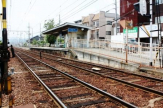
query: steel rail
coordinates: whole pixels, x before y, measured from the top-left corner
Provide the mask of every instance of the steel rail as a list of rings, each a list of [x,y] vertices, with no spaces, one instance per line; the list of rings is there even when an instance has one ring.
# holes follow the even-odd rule
[[[53,69],[66,76],[83,85],[99,93],[112,99],[113,100],[114,100],[123,105],[129,108],[138,108],[138,107],[123,100],[113,95],[98,88],[92,85],[81,80],[77,78],[72,76],[69,74],[57,69],[54,67],[42,61],[28,55],[21,52],[23,54],[41,63],[51,68],[52,69]]]
[[[61,58],[67,60],[74,61],[80,63],[91,65],[96,66],[107,69],[112,70],[119,72],[125,73],[128,74],[137,76],[149,79],[157,81],[163,82],[163,79],[160,79],[156,78],[143,75],[141,75],[134,73],[129,72],[125,70],[120,70],[116,68],[103,66],[98,64],[86,62],[82,61],[74,60],[62,57],[51,55],[53,54],[45,54],[48,55],[55,57]]]
[[[116,68],[103,66],[98,64],[92,63],[81,61],[68,59],[63,57],[55,56],[56,57],[68,60],[77,62],[90,65],[96,66],[107,69],[116,71],[128,74],[137,76],[149,79],[157,81],[163,82],[163,79],[153,78],[155,77],[150,77],[143,75],[141,75],[133,73],[128,72],[125,70],[120,70]],[[50,55],[49,53],[48,55]],[[53,56],[52,54],[51,56]]]
[[[72,67],[73,67],[84,70],[87,72],[92,72],[90,73],[96,74],[100,76],[114,80],[128,85],[139,88],[140,89],[150,92],[155,93],[155,94],[163,96],[163,92],[158,91],[150,88],[138,85],[139,84],[130,83],[126,81],[115,78],[108,76],[103,75],[97,72],[87,69],[77,66],[71,64],[65,63],[61,61],[56,60],[46,57],[45,58],[53,60],[57,62],[59,62],[63,64],[68,65]]]
[[[20,59],[23,64],[24,62],[24,64],[30,72],[35,78],[46,90],[53,99],[58,106],[59,107],[63,108],[67,108],[61,100],[56,96],[44,82],[36,75],[34,71],[32,71],[32,69],[25,63],[23,59],[21,59],[19,55],[16,54],[16,55],[19,59],[19,61]]]

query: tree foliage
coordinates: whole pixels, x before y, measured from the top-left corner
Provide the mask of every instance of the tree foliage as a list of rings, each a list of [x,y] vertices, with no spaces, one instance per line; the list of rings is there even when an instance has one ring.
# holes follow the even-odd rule
[[[45,21],[44,26],[45,29],[48,30],[49,30],[55,27],[55,24],[53,19],[49,19],[51,20]],[[49,47],[51,47],[51,44],[54,44],[56,40],[56,36],[52,35],[46,35],[46,40],[48,44],[49,42]]]
[[[38,42],[34,39],[32,42],[33,45],[36,45],[37,43]]]

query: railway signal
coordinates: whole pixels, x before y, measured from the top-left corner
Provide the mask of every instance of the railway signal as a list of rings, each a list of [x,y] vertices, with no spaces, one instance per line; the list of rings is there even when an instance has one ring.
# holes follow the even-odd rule
[[[7,16],[6,11],[6,0],[2,0],[2,28],[3,26],[2,33],[2,46],[0,48],[0,107],[2,107],[2,94],[4,94],[9,95],[11,92],[12,91],[11,86],[11,77],[8,73],[8,63],[10,56],[10,54],[8,50],[8,46],[7,31],[7,27],[6,14]],[[9,104],[10,108],[12,107],[11,103],[10,106]],[[10,102],[11,97],[9,100]]]
[[[151,15],[149,14],[147,14],[147,4],[146,0],[139,0],[141,1],[133,4],[134,5],[134,9],[143,16],[146,17],[151,18]]]

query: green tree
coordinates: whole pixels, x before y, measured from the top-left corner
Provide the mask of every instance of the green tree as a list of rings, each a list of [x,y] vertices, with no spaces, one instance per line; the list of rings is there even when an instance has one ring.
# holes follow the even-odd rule
[[[37,43],[38,42],[34,39],[32,42],[33,45],[36,45]]]
[[[49,30],[55,27],[55,24],[53,19],[50,20],[46,21],[45,20],[44,27],[46,30]],[[56,40],[56,36],[52,35],[46,35],[46,40],[48,44],[49,42],[49,47],[51,47],[51,44],[54,44]]]

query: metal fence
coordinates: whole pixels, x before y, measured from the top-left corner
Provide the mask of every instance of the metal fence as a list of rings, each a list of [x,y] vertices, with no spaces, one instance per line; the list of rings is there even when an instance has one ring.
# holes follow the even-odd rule
[[[83,39],[78,39],[80,40],[75,40],[73,46],[72,44],[72,48],[76,49],[77,50],[81,50],[87,52],[95,53],[101,55],[113,58],[118,59],[125,62],[127,58],[127,60],[128,62],[137,63],[141,65],[148,66],[149,66],[150,58],[150,44],[148,43],[139,43],[141,44],[135,43],[129,43],[126,48],[126,44],[125,44],[121,42],[112,42],[109,40],[91,40],[88,42],[87,40]],[[152,56],[153,64],[155,67],[159,67],[160,65],[160,61],[163,61],[161,53],[159,55],[159,50],[163,51],[163,47],[159,47],[159,45],[157,44],[153,44],[152,51]],[[126,58],[126,54],[127,52],[127,56]]]

